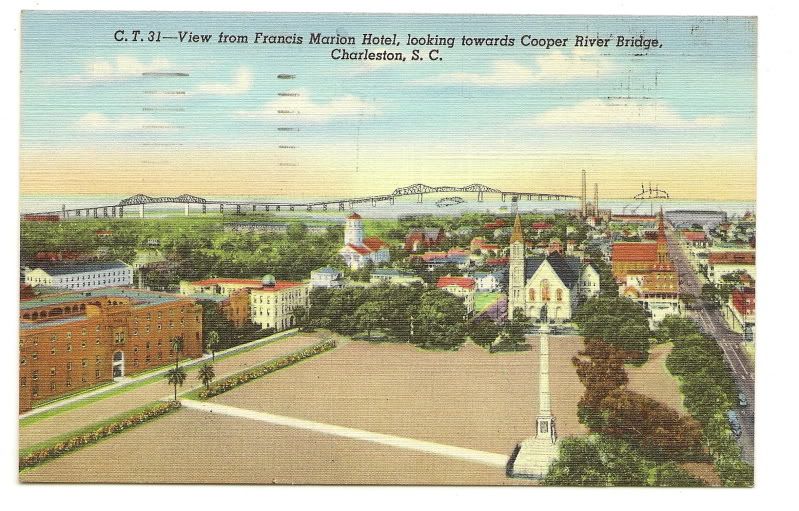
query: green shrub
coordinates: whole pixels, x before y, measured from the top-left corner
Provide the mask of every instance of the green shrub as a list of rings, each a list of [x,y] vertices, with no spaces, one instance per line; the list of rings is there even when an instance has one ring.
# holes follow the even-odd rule
[[[203,390],[197,394],[200,399],[208,399],[233,389],[248,382],[294,364],[300,361],[332,349],[336,347],[336,340],[327,340],[314,345],[284,356],[272,360],[266,363],[228,377],[212,385],[207,389]]]
[[[130,415],[90,431],[82,431],[59,442],[54,445],[39,449],[19,457],[19,469],[21,470],[35,466],[73,451],[100,441],[100,440],[134,427],[164,415],[180,408],[180,402],[172,401],[167,403],[159,403],[149,406]]]

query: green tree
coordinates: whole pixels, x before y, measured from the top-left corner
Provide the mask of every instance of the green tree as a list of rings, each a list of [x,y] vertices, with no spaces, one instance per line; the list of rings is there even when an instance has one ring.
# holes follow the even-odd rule
[[[304,332],[309,330],[309,308],[304,306],[296,306],[292,308],[292,315],[294,319],[295,325],[299,330]]]
[[[551,465],[543,483],[549,486],[589,486],[593,487],[616,486],[646,486],[648,477],[648,465],[643,456],[629,444],[621,440],[608,438],[600,435],[593,434],[582,438],[565,438],[561,440],[558,459]]]
[[[629,299],[620,297],[600,297],[589,298],[576,312],[573,319],[586,339],[599,340],[612,345],[628,354],[631,360],[642,364],[648,355],[650,333],[648,318],[643,308],[637,303]]]
[[[214,366],[211,364],[205,364],[198,370],[198,378],[208,390],[209,386],[215,377]]]
[[[688,337],[699,333],[695,323],[692,320],[673,315],[667,315],[661,322],[658,328],[654,333],[656,338],[659,342],[677,342]]]
[[[481,346],[486,347],[491,345],[500,335],[501,328],[492,321],[475,321],[469,324],[468,334],[472,341]]]
[[[175,367],[177,370],[181,352],[182,353],[184,345],[184,341],[182,336],[175,336],[170,341],[171,349],[174,354],[175,358]]]
[[[174,387],[174,400],[177,401],[177,387],[178,385],[182,386],[187,376],[185,370],[181,367],[176,367],[169,370],[166,375],[168,384],[173,385]]]
[[[215,352],[218,348],[220,344],[220,340],[219,335],[216,330],[211,330],[208,334],[206,341],[206,345],[207,349],[211,351],[212,355],[212,361],[215,361]]]
[[[360,328],[365,329],[367,333],[367,338],[371,339],[371,333],[376,324],[382,319],[382,308],[380,304],[376,302],[371,301],[363,304],[355,311],[356,320]]]

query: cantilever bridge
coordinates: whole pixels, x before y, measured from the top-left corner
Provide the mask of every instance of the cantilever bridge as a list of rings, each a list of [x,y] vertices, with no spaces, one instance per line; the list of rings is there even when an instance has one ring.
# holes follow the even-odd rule
[[[577,199],[577,196],[559,193],[549,193],[522,191],[506,191],[480,184],[472,184],[460,187],[450,186],[441,186],[435,187],[419,183],[395,189],[392,193],[388,194],[339,199],[328,199],[316,201],[296,202],[234,200],[211,200],[187,194],[171,197],[154,197],[142,194],[138,194],[122,200],[115,204],[74,208],[63,208],[59,210],[24,214],[22,218],[43,215],[58,215],[59,219],[81,218],[124,217],[126,209],[137,208],[139,217],[143,217],[145,206],[151,204],[183,204],[186,216],[190,211],[190,205],[199,205],[203,214],[207,212],[209,206],[216,207],[223,213],[228,210],[233,210],[239,214],[246,211],[274,211],[304,209],[309,211],[336,208],[341,211],[352,209],[357,205],[368,204],[375,205],[386,202],[392,204],[400,197],[415,196],[418,203],[423,202],[425,194],[456,192],[460,194],[475,194],[478,202],[484,201],[486,194],[500,196],[501,200],[552,200]]]

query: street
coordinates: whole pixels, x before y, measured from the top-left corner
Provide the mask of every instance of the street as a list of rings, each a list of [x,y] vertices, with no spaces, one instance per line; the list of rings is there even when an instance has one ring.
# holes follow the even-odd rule
[[[667,234],[670,256],[679,274],[680,288],[681,294],[690,294],[697,298],[698,309],[688,312],[689,317],[695,321],[703,333],[715,339],[724,353],[725,358],[740,392],[747,396],[748,406],[736,409],[741,419],[741,436],[737,439],[742,451],[742,460],[753,464],[754,454],[754,411],[755,407],[754,378],[754,369],[747,362],[741,346],[742,335],[729,330],[718,308],[702,299],[701,294],[702,283],[701,278],[693,269],[680,243],[679,237],[672,229],[668,229]]]

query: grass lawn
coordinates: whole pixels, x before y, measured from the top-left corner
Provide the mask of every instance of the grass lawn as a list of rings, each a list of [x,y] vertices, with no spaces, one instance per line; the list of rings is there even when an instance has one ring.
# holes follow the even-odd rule
[[[479,313],[483,311],[499,298],[502,294],[498,292],[475,292],[475,312]]]
[[[158,405],[163,404],[162,402],[156,401],[133,409],[98,422],[89,425],[80,429],[56,436],[39,443],[35,444],[19,450],[19,456],[22,457],[33,452],[51,447],[75,437],[98,430],[106,426],[136,415]]]

